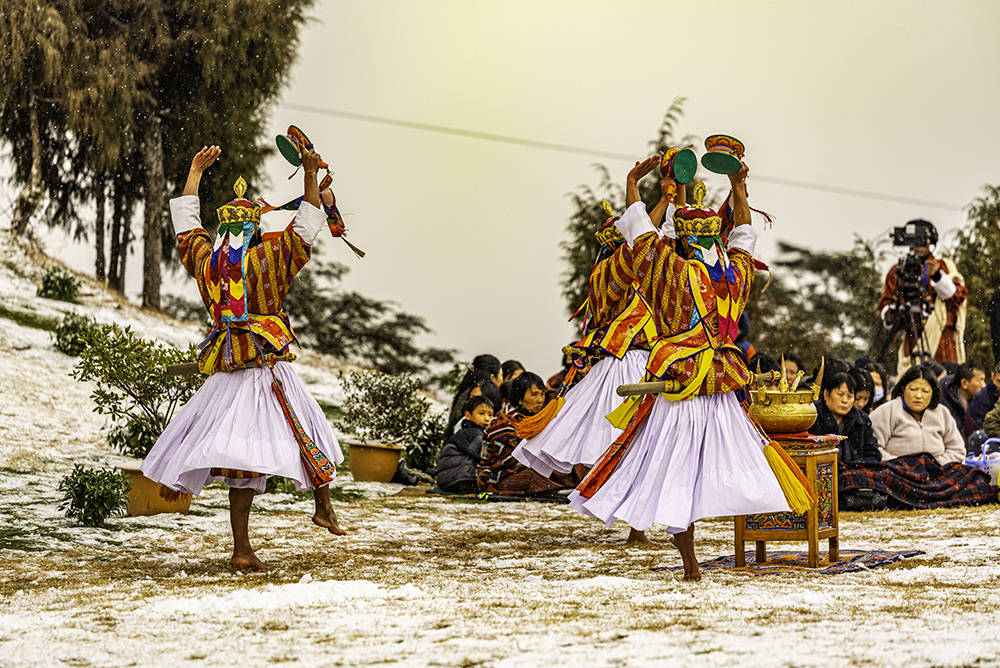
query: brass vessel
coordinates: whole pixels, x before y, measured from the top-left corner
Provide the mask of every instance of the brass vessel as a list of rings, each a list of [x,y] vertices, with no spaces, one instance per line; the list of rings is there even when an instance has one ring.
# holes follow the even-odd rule
[[[777,380],[778,389],[768,389],[762,381],[764,377],[758,373],[757,389],[752,390],[753,402],[749,409],[750,416],[756,420],[768,435],[788,434],[805,432],[814,424],[818,415],[814,402],[819,399],[825,364],[825,358],[821,363],[815,383],[810,390],[797,390],[803,375],[802,371],[789,383],[789,379],[779,374]],[[784,357],[782,356],[781,365],[784,371]]]
[[[758,389],[753,391],[753,402],[748,412],[769,435],[805,432],[817,420],[817,411],[813,403],[815,394],[812,390],[796,391],[787,391]]]

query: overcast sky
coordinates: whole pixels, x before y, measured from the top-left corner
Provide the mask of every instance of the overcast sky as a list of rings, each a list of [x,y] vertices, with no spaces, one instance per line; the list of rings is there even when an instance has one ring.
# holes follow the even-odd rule
[[[405,310],[425,316],[436,334],[424,342],[459,349],[466,359],[481,351],[518,359],[544,376],[556,370],[560,348],[572,338],[560,292],[560,243],[571,208],[567,194],[582,184],[597,185],[594,162],[602,162],[623,180],[630,161],[460,136],[347,117],[341,112],[506,136],[642,158],[669,104],[677,95],[688,98],[679,130],[702,137],[720,131],[743,139],[751,172],[751,204],[777,215],[775,228],[762,232],[758,255],[769,262],[777,239],[823,248],[847,249],[854,233],[872,238],[913,217],[926,217],[946,232],[964,223],[963,210],[985,183],[1000,183],[998,122],[1000,67],[1000,2],[976,2],[581,2],[360,0],[319,2],[301,38],[300,58],[273,114],[273,135],[292,122],[304,128],[336,171],[335,189],[353,241],[369,253],[359,261],[340,242],[321,235],[322,255],[351,265],[344,287],[398,302]],[[286,181],[290,167],[277,156],[268,166],[270,196],[294,195],[300,180]],[[774,183],[789,181],[881,194],[886,200]],[[75,263],[92,268],[86,252],[75,251]],[[60,242],[49,234],[50,250],[60,252]],[[129,288],[137,292],[140,282],[134,273]],[[328,114],[304,111],[303,106],[329,110]],[[193,297],[193,282],[182,286]]]

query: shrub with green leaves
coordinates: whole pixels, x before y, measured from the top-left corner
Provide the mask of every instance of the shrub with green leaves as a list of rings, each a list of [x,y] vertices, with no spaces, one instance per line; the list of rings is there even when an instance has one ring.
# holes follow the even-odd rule
[[[112,469],[97,469],[75,464],[72,472],[61,480],[58,488],[63,494],[58,507],[69,517],[88,527],[102,527],[109,516],[116,514],[125,515],[131,483],[127,475],[123,472]]]
[[[441,446],[445,439],[445,433],[447,425],[446,415],[432,412],[428,412],[423,422],[415,443],[407,450],[406,457],[407,465],[412,469],[427,471],[436,465]]]
[[[110,431],[108,437],[108,443],[115,450],[125,455],[141,459],[145,458],[161,433],[149,417],[144,414],[129,417],[125,423],[114,426]]]
[[[205,377],[199,374],[184,376],[167,375],[167,366],[195,360],[197,352],[193,344],[186,352],[169,345],[137,337],[129,327],[121,327],[116,324],[99,324],[85,330],[81,335],[85,346],[72,374],[78,381],[95,381],[95,388],[91,394],[95,413],[108,415],[125,430],[124,434],[154,434],[158,437],[172,417],[176,409],[188,400],[203,382]],[[136,423],[129,432],[129,422]]]
[[[96,321],[91,317],[73,312],[66,314],[52,335],[55,341],[56,349],[70,356],[79,356],[85,347],[83,333],[88,329],[97,325]]]
[[[345,414],[343,419],[337,423],[339,427],[363,440],[403,445],[409,450],[417,443],[429,410],[429,401],[418,393],[422,386],[420,381],[408,375],[393,375],[375,371],[363,371],[341,376],[346,396],[343,406]]]
[[[37,292],[38,296],[51,299],[75,303],[81,282],[70,272],[64,268],[55,266],[48,269],[43,276],[41,284]]]

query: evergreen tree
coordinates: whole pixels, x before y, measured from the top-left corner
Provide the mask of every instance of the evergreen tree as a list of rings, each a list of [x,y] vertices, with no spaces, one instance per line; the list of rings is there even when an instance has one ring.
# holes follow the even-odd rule
[[[758,351],[777,357],[784,353],[799,353],[810,367],[819,363],[821,356],[841,358],[850,361],[863,356],[875,356],[886,337],[877,308],[882,289],[882,267],[886,253],[884,245],[857,237],[849,251],[818,251],[782,242],[778,243],[779,259],[773,263],[772,280],[766,291],[766,274],[758,273],[746,311],[750,321],[750,340]],[[891,346],[885,356],[891,359],[896,353]]]
[[[986,184],[983,188],[984,194],[973,201],[968,207],[969,225],[959,232],[952,256],[968,287],[967,310],[967,322],[965,336],[966,354],[969,359],[990,368],[997,362],[992,343],[991,319],[990,304],[1000,285],[1000,187]]]
[[[595,234],[608,217],[602,205],[602,200],[607,199],[615,212],[620,214],[624,209],[625,196],[623,185],[626,171],[614,176],[604,165],[594,165],[601,177],[597,192],[589,186],[580,186],[577,191],[569,195],[573,203],[574,211],[566,228],[568,238],[560,244],[563,259],[567,266],[562,279],[562,293],[565,300],[568,315],[574,314],[587,297],[589,277],[600,246]],[[650,143],[650,154],[663,151],[674,146],[692,144],[696,140],[692,135],[677,136],[676,126],[683,112],[685,98],[677,97],[666,111],[655,138]],[[649,209],[658,201],[660,193],[658,179],[649,177],[640,182],[640,194]],[[636,155],[637,160],[647,156]]]
[[[455,351],[437,348],[421,348],[416,341],[418,337],[431,331],[422,317],[400,311],[392,302],[375,300],[355,292],[346,292],[336,286],[349,269],[343,264],[320,261],[314,256],[309,265],[297,276],[285,301],[285,309],[303,346],[314,348],[363,366],[372,366],[387,374],[426,375],[431,366],[453,363]]]

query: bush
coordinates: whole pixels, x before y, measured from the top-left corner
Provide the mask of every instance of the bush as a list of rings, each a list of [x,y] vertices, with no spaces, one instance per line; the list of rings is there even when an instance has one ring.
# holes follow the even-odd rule
[[[72,312],[65,315],[53,334],[56,349],[70,356],[79,356],[85,347],[83,333],[88,329],[97,325],[96,321],[91,317]]]
[[[162,431],[157,429],[156,425],[144,414],[140,414],[129,418],[125,423],[112,428],[108,437],[108,443],[112,448],[125,455],[141,459],[146,457]]]
[[[343,419],[337,423],[339,427],[365,441],[378,441],[405,446],[408,451],[417,444],[429,410],[429,402],[417,393],[421,388],[421,382],[407,375],[391,375],[376,371],[364,371],[342,376],[346,397],[343,407],[345,414]]]
[[[445,434],[447,423],[447,415],[435,413],[428,413],[422,425],[416,440],[412,447],[407,450],[406,457],[407,464],[410,468],[426,472],[436,465],[441,446],[445,439]]]
[[[59,491],[64,492],[58,508],[69,517],[88,527],[98,527],[103,526],[107,518],[114,514],[125,515],[131,483],[125,473],[111,469],[95,469],[76,464],[71,474],[63,478],[59,484]]]
[[[93,381],[97,384],[91,395],[96,413],[109,415],[117,424],[124,424],[124,434],[139,434],[146,430],[158,437],[179,406],[186,402],[204,381],[204,376],[197,374],[186,376],[171,376],[166,373],[167,366],[190,361],[196,358],[196,349],[192,344],[186,352],[169,345],[139,338],[127,327],[122,328],[116,324],[101,324],[85,329],[81,335],[85,345],[72,376],[81,381]],[[130,433],[129,422],[143,422],[142,428],[134,424]]]
[[[41,284],[37,292],[38,296],[51,299],[75,303],[80,285],[80,281],[69,271],[60,267],[50,267],[43,276]]]

